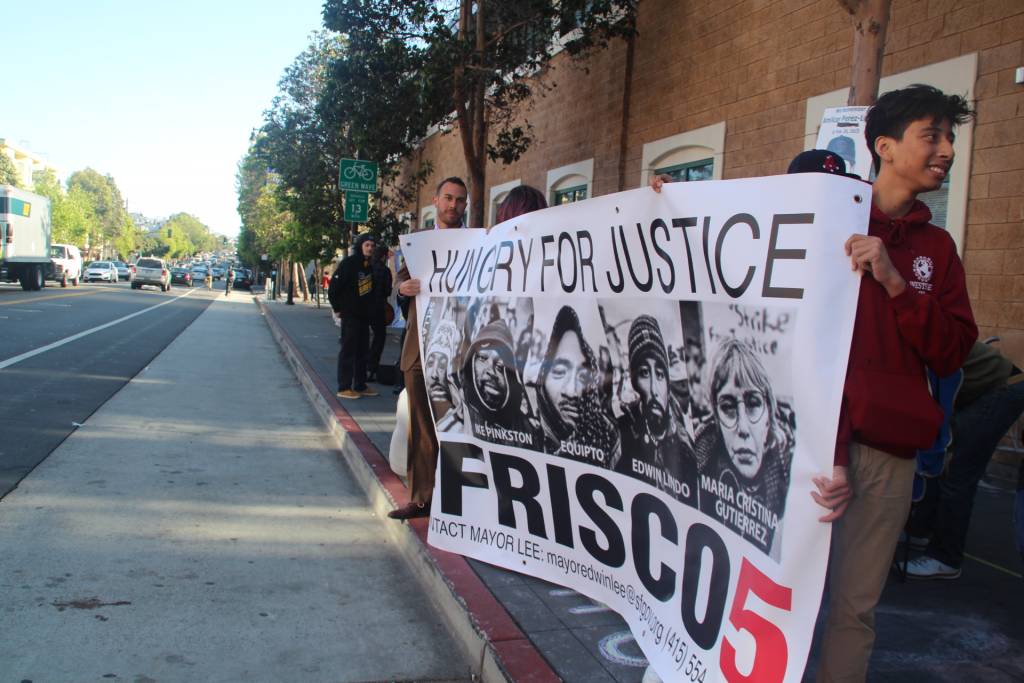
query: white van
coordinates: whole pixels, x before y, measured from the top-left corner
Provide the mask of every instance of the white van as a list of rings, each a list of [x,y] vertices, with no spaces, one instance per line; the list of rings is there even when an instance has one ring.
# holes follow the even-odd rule
[[[61,283],[61,287],[67,287],[68,283],[78,286],[83,273],[83,261],[80,251],[76,246],[68,244],[51,244],[50,257],[54,265],[52,279]]]

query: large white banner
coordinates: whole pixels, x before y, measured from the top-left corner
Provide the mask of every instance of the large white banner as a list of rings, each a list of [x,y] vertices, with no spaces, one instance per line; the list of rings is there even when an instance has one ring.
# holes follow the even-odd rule
[[[424,374],[441,447],[429,538],[434,546],[565,585],[622,613],[641,647],[665,681],[799,681],[805,665],[824,582],[830,527],[816,520],[826,512],[811,499],[812,477],[830,474],[858,287],[842,245],[851,234],[867,230],[871,187],[855,180],[820,173],[765,178],[666,185],[660,195],[646,187],[521,216],[490,230],[436,230],[402,238],[411,274],[423,283],[417,304]]]

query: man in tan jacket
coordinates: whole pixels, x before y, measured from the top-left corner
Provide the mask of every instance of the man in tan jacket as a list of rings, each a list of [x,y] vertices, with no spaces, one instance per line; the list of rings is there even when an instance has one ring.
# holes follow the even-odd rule
[[[411,298],[407,322],[407,329],[400,359],[400,368],[403,372],[409,404],[410,421],[409,428],[407,476],[411,499],[409,503],[390,512],[389,517],[396,519],[406,519],[429,516],[438,455],[438,444],[431,416],[421,360],[415,297],[420,293],[421,284],[419,279],[411,278],[407,266],[403,266],[397,275],[398,290],[400,294]],[[467,205],[467,188],[459,177],[449,177],[438,185],[433,201],[437,211],[435,229],[461,228]]]

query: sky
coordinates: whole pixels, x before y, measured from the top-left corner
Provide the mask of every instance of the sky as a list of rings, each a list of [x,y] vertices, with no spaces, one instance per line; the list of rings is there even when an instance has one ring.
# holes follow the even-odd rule
[[[262,124],[262,112],[270,106],[285,68],[308,46],[310,32],[322,29],[322,0],[269,1],[265,0],[113,0],[33,2],[0,0],[4,27],[3,56],[0,61],[4,95],[0,109],[0,137],[41,155],[66,175],[87,167],[114,178],[131,211],[156,219],[183,211],[194,215],[215,233],[236,236],[240,226],[235,185],[236,166],[247,149],[250,132]]]

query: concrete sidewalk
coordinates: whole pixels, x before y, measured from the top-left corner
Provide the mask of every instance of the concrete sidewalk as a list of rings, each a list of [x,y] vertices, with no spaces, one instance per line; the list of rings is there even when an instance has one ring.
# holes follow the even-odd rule
[[[1013,546],[1011,516],[1012,494],[995,479],[978,489],[967,550],[971,552],[961,580],[901,583],[890,580],[878,609],[878,640],[869,675],[870,681],[917,682],[952,680],[1011,681],[1024,679],[1024,624],[1017,617],[1024,608],[1020,560]],[[471,560],[457,559],[425,546],[426,520],[414,520],[409,527],[423,545],[414,561],[428,572],[438,574],[484,643],[499,659],[503,643],[516,642],[519,652],[542,656],[531,670],[520,666],[518,675],[503,671],[510,680],[550,680],[640,683],[646,662],[620,616],[576,593],[533,578]],[[408,499],[404,488],[385,463],[394,422],[395,400],[388,386],[378,386],[382,396],[341,402],[334,398],[338,332],[331,322],[329,309],[301,303],[292,307],[273,301],[265,304],[269,321],[304,385],[341,442],[349,442],[368,466],[360,480],[368,491],[384,491],[375,502],[381,512]],[[804,680],[812,682],[817,652],[814,646]],[[397,343],[391,343],[384,360],[397,358]],[[488,629],[488,623],[503,623],[502,629]],[[398,541],[408,547],[408,539]]]
[[[0,504],[0,586],[5,597],[0,633],[0,672],[10,681],[469,681],[475,668],[456,642],[387,533],[390,522],[376,517],[285,362],[249,294],[237,292],[219,298],[161,354],[59,447]]]

